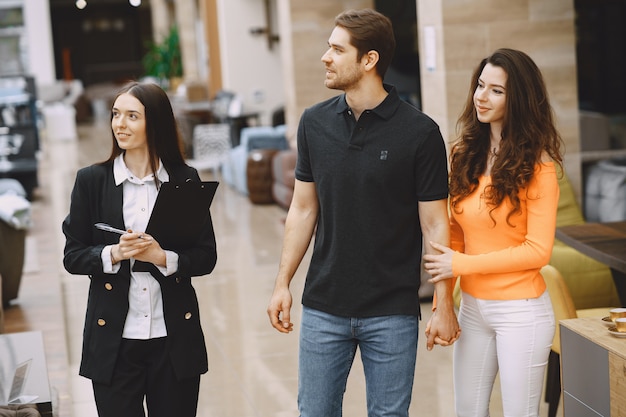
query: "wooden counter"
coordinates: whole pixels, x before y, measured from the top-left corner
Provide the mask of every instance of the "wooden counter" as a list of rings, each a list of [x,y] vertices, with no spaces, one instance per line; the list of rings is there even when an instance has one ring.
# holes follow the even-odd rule
[[[568,417],[589,416],[591,410],[599,416],[611,417],[621,417],[626,416],[626,338],[616,337],[610,334],[607,326],[600,318],[579,318],[561,321],[561,359],[563,390],[563,405],[564,415]]]

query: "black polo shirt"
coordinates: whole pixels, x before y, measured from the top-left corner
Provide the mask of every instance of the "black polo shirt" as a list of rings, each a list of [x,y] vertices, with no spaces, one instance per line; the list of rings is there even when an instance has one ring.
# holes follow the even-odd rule
[[[295,176],[298,180],[315,183],[320,205],[320,210],[313,253],[306,280],[303,298],[305,306],[339,316],[366,317],[403,314],[419,315],[418,294],[422,245],[422,236],[418,212],[418,202],[444,199],[448,197],[447,160],[445,145],[437,124],[424,114],[399,98],[395,88],[385,85],[389,94],[383,102],[374,109],[363,112],[357,123],[343,94],[304,110],[298,129],[298,159]]]

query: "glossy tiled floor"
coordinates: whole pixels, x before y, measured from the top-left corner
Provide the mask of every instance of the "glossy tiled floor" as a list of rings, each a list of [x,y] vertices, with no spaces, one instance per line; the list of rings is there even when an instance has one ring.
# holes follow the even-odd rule
[[[265,311],[272,290],[279,257],[285,211],[274,205],[251,205],[246,198],[222,183],[211,209],[218,242],[218,263],[212,275],[195,279],[209,356],[210,371],[202,377],[198,417],[278,417],[297,416],[296,398],[297,386],[297,343],[300,306],[296,303],[294,320],[296,331],[290,335],[279,334],[270,327]],[[96,415],[89,381],[77,375],[88,278],[66,274],[61,265],[63,239],[59,226],[67,211],[70,193],[76,169],[107,157],[110,144],[110,135],[106,121],[78,127],[80,139],[76,141],[50,141],[44,136],[40,175],[41,187],[33,204],[34,228],[29,234],[26,268],[20,297],[7,313],[8,331],[39,329],[44,331],[51,382],[56,400],[56,415],[63,417],[91,417]],[[440,348],[427,352],[423,338],[420,342],[411,416],[453,416],[451,349]],[[364,379],[358,359],[350,376],[344,404],[344,416],[366,416]],[[295,301],[299,301],[306,267],[300,267],[292,287]],[[494,394],[492,417],[502,415],[498,390]],[[427,320],[430,305],[426,303],[423,307]],[[212,173],[202,173],[206,180],[212,178]],[[546,415],[546,406],[542,403],[542,415]]]

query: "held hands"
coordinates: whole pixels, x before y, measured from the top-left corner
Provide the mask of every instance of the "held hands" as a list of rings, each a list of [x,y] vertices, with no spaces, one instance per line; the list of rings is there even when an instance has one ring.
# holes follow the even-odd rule
[[[427,350],[431,351],[434,345],[449,346],[453,344],[461,335],[461,330],[454,309],[454,304],[452,298],[452,285],[449,279],[453,278],[452,265],[453,250],[443,245],[431,241],[430,244],[439,254],[424,254],[423,257],[425,270],[433,277],[428,281],[434,284],[437,295],[437,306],[427,324],[425,332],[427,339]]]
[[[427,254],[423,255],[424,265],[425,271],[433,277],[428,282],[435,283],[446,279],[453,278],[452,267],[452,258],[454,251],[446,246],[433,242],[429,242],[432,247],[442,253],[438,254]]]
[[[291,293],[287,287],[276,287],[271,298],[267,311],[271,324],[275,329],[282,333],[290,333],[293,329],[293,324],[290,320],[290,311],[292,304],[292,297]]]
[[[429,319],[425,330],[425,334],[427,338],[426,344],[429,351],[433,349],[434,345],[450,346],[461,336],[461,331],[455,314],[452,312],[443,313],[444,310],[439,310],[439,307]]]
[[[166,260],[166,256],[164,251],[156,240],[152,236],[145,233],[137,233],[131,230],[120,236],[119,243],[113,246],[111,251],[112,261],[114,263],[127,259],[133,258],[140,261],[152,263],[159,266],[165,266]]]

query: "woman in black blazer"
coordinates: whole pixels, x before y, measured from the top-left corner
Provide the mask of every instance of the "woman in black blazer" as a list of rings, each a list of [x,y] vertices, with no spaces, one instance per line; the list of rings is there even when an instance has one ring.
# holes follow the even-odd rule
[[[199,240],[183,250],[164,250],[154,238],[144,232],[161,183],[168,181],[179,182],[200,181],[197,171],[185,164],[181,141],[169,99],[158,85],[132,82],[118,93],[111,112],[112,148],[110,157],[106,161],[78,170],[71,198],[70,212],[63,222],[62,228],[65,235],[64,266],[72,274],[87,275],[91,279],[85,323],[80,374],[92,380],[96,406],[101,417],[144,417],[144,399],[150,417],[196,416],[200,377],[208,368],[207,353],[200,321],[198,303],[190,278],[211,273],[216,263],[216,244],[211,218],[203,225]],[[102,222],[128,232],[121,235],[96,229],[93,224]]]

